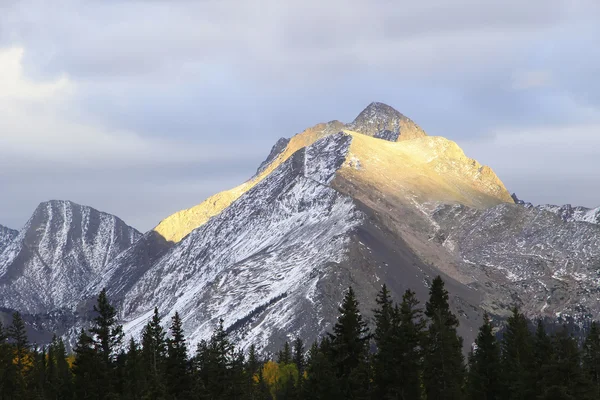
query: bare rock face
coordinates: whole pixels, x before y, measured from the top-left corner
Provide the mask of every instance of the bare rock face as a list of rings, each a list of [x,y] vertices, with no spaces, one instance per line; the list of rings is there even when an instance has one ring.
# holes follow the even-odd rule
[[[528,207],[521,205],[502,204],[485,210],[478,210],[458,205],[440,205],[429,214],[437,226],[436,236],[447,250],[458,259],[463,273],[471,277],[471,285],[484,294],[483,307],[494,314],[506,314],[509,306],[517,304],[530,316],[574,316],[580,318],[600,316],[600,305],[598,284],[600,280],[600,225],[577,220],[567,220],[557,213],[538,207]]]
[[[4,250],[13,239],[18,235],[18,231],[0,225],[0,254]]]
[[[25,313],[43,313],[62,308],[73,308],[81,300],[84,289],[92,279],[101,274],[108,263],[124,250],[131,246],[141,234],[116,217],[67,201],[50,201],[39,205],[25,226],[0,255],[0,307],[18,310]]]
[[[383,103],[373,102],[358,115],[354,121],[346,126],[347,130],[355,131],[370,136],[390,141],[396,141],[407,140],[427,136],[423,130],[411,120],[391,107]]]

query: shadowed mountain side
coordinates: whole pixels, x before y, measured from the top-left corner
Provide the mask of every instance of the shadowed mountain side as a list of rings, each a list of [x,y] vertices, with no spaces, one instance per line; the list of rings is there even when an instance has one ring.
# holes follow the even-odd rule
[[[136,282],[149,270],[152,265],[169,251],[175,244],[166,240],[159,234],[153,230],[146,233],[130,247],[113,260],[107,267],[103,275],[89,285],[85,292],[84,298],[94,298],[103,288],[107,288],[109,296],[115,301],[120,301]]]
[[[18,234],[18,231],[0,225],[0,254]]]

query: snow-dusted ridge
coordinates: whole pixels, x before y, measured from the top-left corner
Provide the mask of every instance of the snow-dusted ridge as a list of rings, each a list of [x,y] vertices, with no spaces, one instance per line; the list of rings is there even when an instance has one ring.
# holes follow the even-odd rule
[[[141,234],[116,217],[96,210],[67,201],[49,201],[39,205],[32,216],[21,231],[0,254],[0,307],[15,309],[29,313],[45,313],[59,308],[72,309],[81,301],[83,291],[91,279],[102,274],[105,266],[120,253],[136,241]]]
[[[223,212],[193,232],[151,267],[125,296],[122,311],[126,333],[137,336],[156,305],[164,317],[172,316],[177,310],[181,315],[192,344],[209,336],[220,318],[229,327],[239,323],[261,308],[269,309],[245,331],[244,341],[267,345],[274,331],[285,327],[289,323],[297,325],[296,315],[315,301],[311,294],[315,284],[331,268],[344,261],[350,233],[364,218],[351,199],[326,186],[344,161],[351,139],[349,135],[341,133],[323,139],[305,149],[299,151],[260,183],[241,197]],[[319,317],[316,313],[313,318],[307,318],[296,329],[314,329],[319,323]]]

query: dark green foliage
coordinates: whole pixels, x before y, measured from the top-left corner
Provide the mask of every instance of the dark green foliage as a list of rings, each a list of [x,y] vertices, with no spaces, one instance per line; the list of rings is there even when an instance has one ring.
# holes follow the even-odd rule
[[[293,362],[296,366],[301,377],[303,373],[305,368],[305,357],[304,355],[305,351],[304,344],[301,338],[299,337],[295,339],[293,347]]]
[[[542,320],[540,318],[537,322],[536,330],[533,339],[533,357],[530,371],[532,379],[533,389],[535,393],[543,393],[546,387],[553,384],[547,375],[554,356],[554,350],[552,341],[546,331]]]
[[[156,307],[152,318],[145,327],[142,333],[142,345],[141,358],[143,373],[143,379],[145,383],[145,389],[144,398],[160,399],[165,398],[167,390],[165,382],[165,365],[167,353],[166,340],[166,334],[161,324],[161,319]]]
[[[492,400],[501,399],[500,372],[501,374],[500,357],[500,347],[493,332],[493,328],[488,315],[484,314],[484,322],[480,329],[475,342],[475,347],[469,355],[469,369],[467,383],[467,398],[470,400]]]
[[[116,323],[116,309],[109,303],[107,295],[106,289],[103,289],[100,294],[97,300],[97,305],[94,305],[94,310],[97,314],[93,321],[93,325],[90,331],[93,335],[102,360],[106,368],[110,369],[112,363],[116,357],[118,347],[121,343],[123,338],[123,333],[122,326]]]
[[[430,290],[430,296],[426,306],[425,314],[429,319],[429,324],[424,342],[423,383],[428,400],[451,400],[463,398],[463,387],[465,374],[464,359],[462,352],[462,339],[457,335],[458,319],[450,310],[448,293],[444,287],[444,283],[439,275],[433,280]]]
[[[329,334],[331,341],[330,353],[334,368],[344,397],[357,399],[368,397],[369,383],[369,370],[367,362],[367,345],[370,337],[367,325],[359,311],[359,305],[351,286],[346,293],[339,311],[340,314],[333,328],[333,333]]]
[[[29,344],[24,322],[20,314],[17,311],[13,316],[12,324],[8,328],[7,334],[9,341],[12,345],[12,349],[11,356],[13,365],[8,368],[10,372],[10,376],[8,377],[9,383],[17,398],[24,398],[26,394],[26,367],[30,362],[29,358],[32,356],[29,352]]]
[[[292,356],[291,349],[289,344],[290,343],[286,341],[282,350],[278,353],[278,357],[277,362],[280,364],[288,364],[292,362]]]
[[[104,376],[99,376],[98,372],[100,371],[103,361],[93,339],[83,330],[80,333],[76,346],[74,349],[75,359],[73,366],[74,384],[75,387],[74,394],[75,399],[101,399],[105,397],[107,393],[106,386],[108,382],[103,381]]]
[[[563,398],[568,399],[590,399],[596,397],[590,397],[590,388],[589,381],[582,370],[580,353],[577,342],[568,332],[565,327],[553,337],[552,345],[553,349],[552,357],[547,367],[544,371],[547,384],[544,388],[541,398],[546,399],[551,399],[556,398],[558,392]]]
[[[597,322],[594,321],[591,326],[587,336],[583,345],[582,353],[584,372],[590,383],[590,392],[594,398],[600,398],[600,328]]]
[[[171,398],[176,400],[189,398],[191,395],[189,392],[191,375],[190,372],[190,367],[187,356],[187,347],[182,326],[182,322],[177,311],[171,321],[170,331],[171,337],[167,342],[168,356],[166,364],[166,373],[168,393]]]
[[[319,347],[315,342],[310,350],[306,368],[307,378],[303,386],[303,395],[305,400],[327,400],[344,399],[341,389],[332,364],[326,350],[330,347],[325,338]]]
[[[422,312],[413,291],[407,290],[404,295],[401,305],[393,305],[389,292],[384,284],[376,300],[379,308],[375,310],[375,317],[376,327],[374,337],[377,350],[373,358],[374,384],[373,390],[376,397],[385,399],[408,398],[420,399],[421,395],[421,374],[422,370],[421,355],[421,344],[423,337],[424,322],[422,318]]]
[[[512,314],[508,319],[501,346],[501,350],[503,397],[508,400],[527,400],[535,397],[534,390],[533,365],[532,336],[529,330],[527,320],[523,314],[516,307],[512,309]]]

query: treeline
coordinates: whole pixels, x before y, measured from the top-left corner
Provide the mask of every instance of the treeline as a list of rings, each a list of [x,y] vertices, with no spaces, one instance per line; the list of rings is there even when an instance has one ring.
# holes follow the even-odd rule
[[[175,313],[166,332],[157,311],[144,329],[140,344],[131,339],[125,344],[122,327],[117,323],[115,310],[109,303],[105,291],[101,291],[94,309],[97,315],[89,331],[82,330],[73,352],[68,355],[63,342],[56,337],[48,347],[33,348],[28,342],[24,324],[19,314],[15,314],[12,325],[6,330],[0,326],[0,399],[168,399],[245,400],[356,399],[451,400],[600,399],[600,329],[594,322],[585,339],[580,343],[564,329],[549,336],[540,320],[535,331],[529,330],[527,318],[515,308],[506,323],[502,337],[498,339],[490,319],[486,316],[468,358],[463,357],[463,339],[457,334],[458,318],[451,312],[443,280],[438,276],[431,284],[429,301],[422,307],[411,290],[406,291],[400,303],[394,303],[385,285],[377,297],[373,331],[369,329],[359,310],[359,305],[352,288],[347,290],[332,331],[306,349],[301,339],[285,344],[275,357],[259,353],[254,346],[244,351],[231,342],[222,322],[209,340],[200,342],[194,352],[189,352],[179,315]]]

